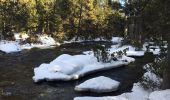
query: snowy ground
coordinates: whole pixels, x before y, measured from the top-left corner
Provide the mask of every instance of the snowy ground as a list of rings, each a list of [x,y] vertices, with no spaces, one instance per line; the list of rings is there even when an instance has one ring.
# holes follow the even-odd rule
[[[166,89],[168,90],[156,91],[152,92],[149,96],[149,100],[170,100],[170,89]]]
[[[119,43],[123,41],[123,38],[121,37],[112,37],[111,42],[115,43]],[[76,42],[77,43],[84,42],[86,41],[81,39],[76,40],[76,38],[74,38],[69,41],[64,41],[64,43],[71,43]],[[108,41],[108,40],[97,38],[98,39],[90,40],[85,40],[87,41],[96,41],[94,42],[101,41]]]
[[[52,37],[45,35],[40,36],[39,35],[38,40],[40,43],[31,43],[21,44],[20,41],[23,40],[27,39],[29,36],[25,34],[26,35],[15,34],[14,36],[16,40],[14,41],[1,40],[0,43],[0,50],[7,53],[18,52],[25,49],[31,49],[36,47],[37,48],[46,48],[53,47],[55,45],[61,45],[55,41]]]
[[[105,92],[109,92],[116,91],[118,89],[120,82],[113,80],[107,77],[102,76],[98,76],[100,77],[93,78],[86,81],[75,87],[76,92],[77,91],[81,91],[79,92],[84,91],[89,92],[87,91],[100,93]]]
[[[132,92],[126,93],[124,93],[120,95],[116,96],[112,96],[108,97],[109,96],[103,97],[87,97],[89,96],[83,97],[75,97],[74,100],[169,100],[170,96],[170,91],[169,89],[165,90],[155,91],[151,92],[153,91],[143,89],[143,87],[139,84],[141,83],[135,83],[133,87]]]

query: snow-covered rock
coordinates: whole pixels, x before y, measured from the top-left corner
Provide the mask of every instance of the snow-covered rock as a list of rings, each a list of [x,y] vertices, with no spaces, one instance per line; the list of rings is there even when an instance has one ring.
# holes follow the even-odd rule
[[[121,99],[126,100],[170,100],[170,89],[158,91],[153,91],[149,89],[144,89],[141,83],[139,81],[138,83],[134,83],[132,90],[132,92],[127,92],[117,96],[110,96],[109,99],[106,95],[106,97],[77,97],[73,99],[75,100],[123,100]],[[148,77],[149,75],[149,78],[155,81],[157,81],[158,77],[153,75],[152,76],[150,72],[146,72],[143,76],[144,77]],[[110,98],[115,98],[113,99]]]
[[[37,82],[41,80],[49,80],[47,81],[54,80],[64,80],[66,81],[71,80],[78,79],[83,76],[87,74],[89,74],[97,71],[109,69],[126,65],[131,62],[120,61],[122,60],[117,61],[113,61],[110,63],[106,63],[98,62],[96,58],[92,55],[77,55],[73,56],[66,54],[62,54],[54,60],[48,64],[42,64],[38,67],[34,69],[34,74],[33,79],[36,83]]]
[[[166,89],[168,90],[156,91],[152,92],[149,97],[149,100],[170,100],[170,89]]]
[[[115,97],[111,97],[111,95],[109,98],[109,96],[107,97],[77,97],[73,99],[76,100],[128,100],[128,99],[120,97],[116,97],[115,95]]]
[[[19,43],[14,41],[0,41],[0,50],[6,52],[6,53],[17,52],[21,51],[21,49]]]
[[[99,77],[93,78],[86,81],[75,87],[75,90],[78,91],[87,91],[100,93],[105,92],[109,92],[116,91],[118,89],[120,82],[113,80],[107,77],[101,76]]]
[[[140,84],[141,83],[134,83],[132,90],[132,92],[123,93],[123,94],[116,96],[112,96],[106,97],[108,96],[104,97],[77,97],[73,99],[75,100],[148,100],[149,96],[149,95],[151,92],[144,89],[143,88]],[[161,99],[157,99],[155,100],[159,100]]]
[[[14,38],[17,40],[25,40],[30,37],[29,36],[28,34],[15,33],[14,34]]]
[[[46,35],[41,35],[43,36],[39,36],[38,39],[42,44],[49,45],[56,45],[56,41],[51,37]]]

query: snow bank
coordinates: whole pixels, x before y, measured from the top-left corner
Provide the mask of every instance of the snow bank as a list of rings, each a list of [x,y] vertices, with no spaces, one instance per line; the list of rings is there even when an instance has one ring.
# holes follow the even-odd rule
[[[149,100],[170,100],[170,89],[166,89],[168,90],[156,91],[152,92],[149,97]]]
[[[145,90],[141,85],[140,83],[134,83],[132,90],[132,92],[126,93],[124,93],[118,96],[121,97],[126,98],[128,100],[148,100],[148,99],[150,92],[150,91]]]
[[[125,49],[126,51],[126,56],[140,56],[138,57],[143,56],[144,56],[145,51],[136,51],[136,48],[130,45],[124,45],[126,46],[116,47],[115,46],[110,49],[110,53],[113,53],[121,51],[123,54],[124,52]]]
[[[36,43],[38,44],[34,43],[30,43],[32,44],[27,43],[27,44],[20,45],[22,50],[26,49],[30,50],[28,49],[37,48],[43,49],[55,47],[55,45],[51,45],[41,44]]]
[[[108,96],[104,97],[77,97],[73,99],[75,100],[148,100],[148,99],[150,92],[151,91],[144,90],[140,84],[141,83],[134,83],[133,87],[132,92],[123,93],[123,94],[117,96],[113,96],[107,97]]]
[[[78,43],[88,41],[96,41],[94,42],[103,41],[108,41],[108,40],[101,38],[97,38],[93,40],[84,40],[80,39],[76,40],[76,38],[74,38],[69,41],[64,41],[64,43],[71,43],[75,42]],[[123,40],[123,38],[121,37],[112,37],[111,42],[114,43],[121,43]]]
[[[100,93],[105,92],[109,92],[116,91],[118,89],[120,82],[113,80],[107,77],[101,76],[99,77],[93,78],[88,80],[77,86],[75,88],[76,91],[88,91]]]
[[[106,97],[77,97],[73,99],[76,100],[129,100],[124,98],[121,97],[117,97],[116,96],[114,97],[110,97],[112,96],[108,97],[110,96]]]
[[[20,46],[18,42],[10,41],[0,41],[0,50],[5,52],[8,53],[21,51],[21,50]]]
[[[17,33],[15,34],[14,34],[16,41],[12,41],[2,40],[0,42],[0,50],[5,52],[7,53],[16,52],[26,49],[31,49],[36,47],[37,48],[41,48],[41,49],[53,47],[56,45],[60,45],[60,44],[56,42],[53,38],[45,35],[41,36],[40,35],[38,41],[42,42],[38,44],[39,43],[35,44],[37,43],[32,43],[28,44],[30,43],[23,44],[19,43],[22,41],[20,41],[21,39],[24,40],[28,38],[29,36],[26,34],[21,34]]]
[[[78,55],[72,56],[67,54],[63,54],[48,64],[42,64],[38,67],[34,69],[34,73],[33,80],[36,82],[43,80],[51,81],[52,80],[64,80],[66,81],[71,80],[78,79],[83,76],[87,74],[89,74],[97,71],[109,69],[122,66],[125,65],[126,65],[130,62],[120,61],[113,61],[110,63],[104,63],[98,62],[96,58],[92,55]]]
[[[143,89],[143,87],[139,84],[141,83],[135,83],[134,85],[131,93],[124,93],[118,96],[118,97],[122,97],[127,99],[128,100],[169,100],[170,96],[170,89],[160,91],[156,91],[152,92],[153,91]]]
[[[27,49],[38,48],[45,49],[43,48],[48,48],[52,47],[56,45],[60,45],[60,43],[56,42],[53,38],[47,35],[39,35],[38,37],[38,41],[41,43],[33,43],[29,44],[29,43],[21,45],[22,50],[23,49]]]
[[[123,40],[123,38],[121,37],[112,37],[111,41],[114,43],[121,43]]]
[[[39,39],[38,39],[42,44],[49,45],[55,45],[56,43],[56,42],[52,37],[45,35],[39,36]]]

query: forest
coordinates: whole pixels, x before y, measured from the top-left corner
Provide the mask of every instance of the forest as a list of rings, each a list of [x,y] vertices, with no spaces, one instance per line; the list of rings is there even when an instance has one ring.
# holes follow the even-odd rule
[[[170,94],[170,26],[170,0],[0,0],[0,83],[0,100],[74,100],[156,100],[169,100]]]

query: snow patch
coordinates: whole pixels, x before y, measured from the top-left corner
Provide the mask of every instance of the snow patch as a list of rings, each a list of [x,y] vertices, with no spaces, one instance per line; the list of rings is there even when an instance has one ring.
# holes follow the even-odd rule
[[[17,52],[21,51],[21,48],[18,42],[10,41],[0,41],[0,50],[5,52],[8,53]]]
[[[49,45],[55,45],[56,43],[56,42],[52,37],[45,35],[39,36],[39,39],[38,39],[42,44]]]
[[[75,88],[76,91],[88,91],[100,93],[105,92],[109,92],[116,91],[118,89],[120,82],[113,80],[107,77],[101,76],[99,77],[93,78],[88,80],[77,86]]]
[[[138,57],[143,56],[144,56],[145,51],[140,50],[142,51],[137,51],[136,48],[130,45],[126,45],[119,47],[120,46],[115,46],[110,49],[110,53],[120,52],[120,51],[124,53],[125,50],[126,52],[126,56],[140,56]]]
[[[106,97],[77,97],[73,99],[76,100],[129,100],[124,98],[121,97],[117,97],[116,96],[114,97],[110,97],[112,96],[108,97],[110,96]]]
[[[61,45],[55,41],[52,37],[44,35],[45,36],[39,36],[39,40],[41,43],[42,44],[38,43],[40,44],[36,43],[38,44],[34,43],[31,43],[21,44],[22,41],[19,40],[24,40],[29,37],[29,36],[25,34],[26,35],[22,34],[24,35],[17,33],[15,34],[14,35],[16,39],[16,41],[12,41],[2,40],[0,42],[0,50],[5,52],[8,53],[14,52],[18,52],[25,49],[31,49],[36,47],[37,48],[41,48],[41,49],[54,47],[56,45]]]
[[[149,97],[149,100],[170,100],[170,89],[166,89],[168,90],[156,91],[152,92]]]
[[[124,93],[120,95],[119,96],[119,97],[123,97],[127,99],[128,100],[148,100],[148,99],[150,92],[150,91],[145,90],[141,85],[140,83],[134,83],[132,90],[133,91],[128,93]]]
[[[121,37],[112,37],[111,41],[114,43],[121,43],[123,40],[123,38]]]

